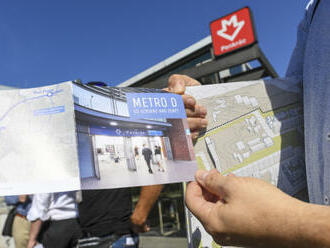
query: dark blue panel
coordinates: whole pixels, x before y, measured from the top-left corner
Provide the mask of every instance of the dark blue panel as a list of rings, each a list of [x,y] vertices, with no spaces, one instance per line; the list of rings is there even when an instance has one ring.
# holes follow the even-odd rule
[[[94,166],[94,163],[92,145],[91,138],[88,134],[82,133],[78,133],[78,154],[79,158],[80,176],[82,178],[96,177]]]

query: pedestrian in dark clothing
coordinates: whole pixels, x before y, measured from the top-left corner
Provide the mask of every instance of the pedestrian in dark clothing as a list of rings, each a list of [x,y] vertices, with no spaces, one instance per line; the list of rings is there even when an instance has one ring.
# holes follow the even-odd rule
[[[151,168],[150,162],[152,157],[152,153],[151,149],[150,149],[144,144],[143,146],[142,153],[144,157],[148,167],[150,175],[151,174],[153,173],[153,172]]]

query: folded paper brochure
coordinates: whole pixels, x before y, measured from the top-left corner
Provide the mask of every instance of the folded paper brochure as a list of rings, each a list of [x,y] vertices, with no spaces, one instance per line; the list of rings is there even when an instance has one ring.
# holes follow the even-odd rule
[[[189,129],[181,96],[152,89],[104,87],[93,87],[71,82],[67,82],[44,87],[28,89],[16,89],[0,91],[0,195],[28,194],[33,193],[66,191],[82,189],[96,189],[126,187],[179,182],[192,180],[197,167],[195,160]]]

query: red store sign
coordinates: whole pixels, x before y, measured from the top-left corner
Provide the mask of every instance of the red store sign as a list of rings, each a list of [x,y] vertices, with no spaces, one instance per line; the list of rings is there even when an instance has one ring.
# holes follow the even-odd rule
[[[253,23],[250,10],[248,7],[246,7],[235,12],[211,22],[210,25],[212,39],[215,57],[238,49],[250,45],[256,41]]]

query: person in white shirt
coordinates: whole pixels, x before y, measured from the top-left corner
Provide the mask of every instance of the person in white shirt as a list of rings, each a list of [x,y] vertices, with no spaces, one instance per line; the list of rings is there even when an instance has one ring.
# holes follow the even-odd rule
[[[38,236],[42,230],[43,231],[41,242],[45,248],[66,248],[73,247],[75,243],[81,235],[80,227],[77,220],[78,216],[76,197],[76,192],[72,191],[73,192],[48,193],[36,194],[33,199],[31,208],[27,216],[28,220],[32,222],[31,227],[28,248],[32,248],[36,246],[38,242]],[[41,225],[47,222],[49,223],[46,225]]]

